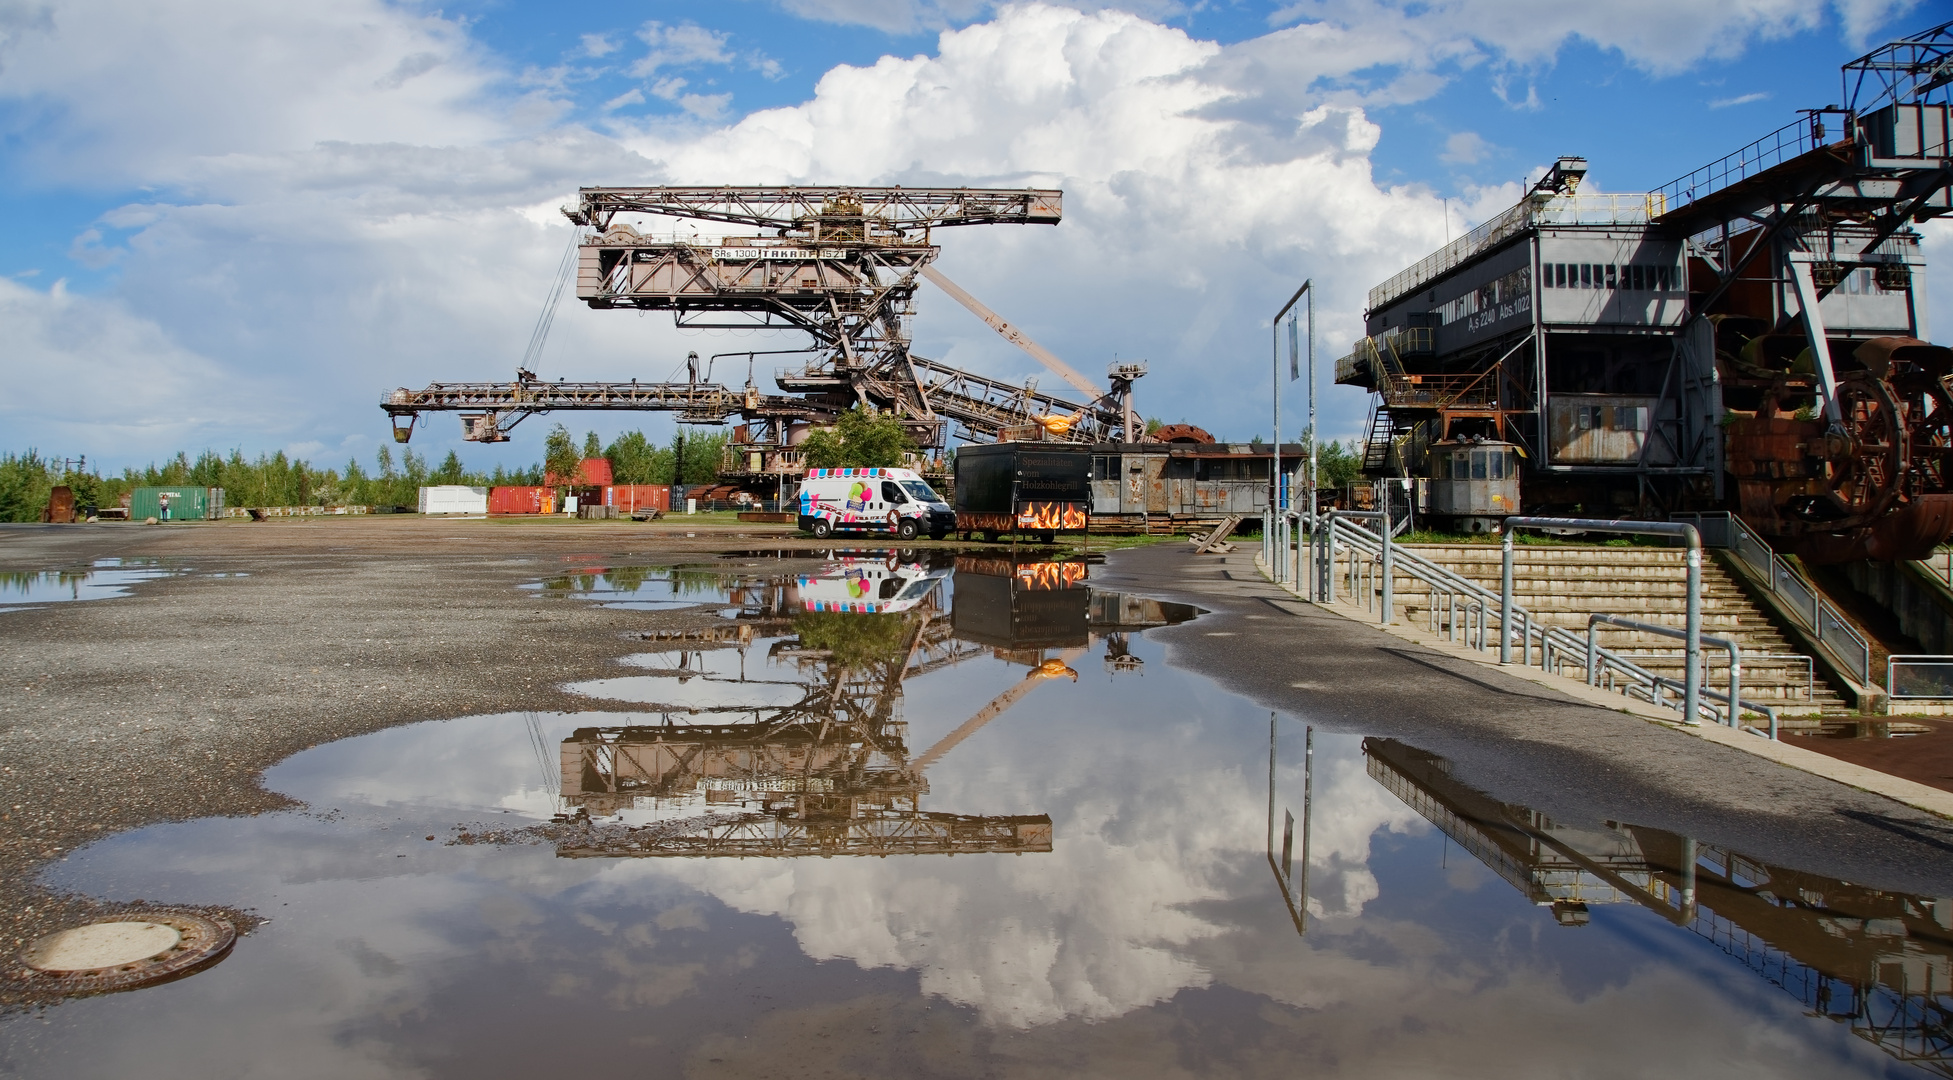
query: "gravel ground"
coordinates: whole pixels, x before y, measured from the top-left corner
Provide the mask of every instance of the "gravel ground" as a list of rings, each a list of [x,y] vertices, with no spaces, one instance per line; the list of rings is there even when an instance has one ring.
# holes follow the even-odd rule
[[[0,526],[0,574],[81,568],[100,558],[150,560],[179,573],[136,584],[127,596],[0,612],[0,914],[0,956],[10,958],[28,941],[105,908],[88,898],[47,892],[36,884],[40,866],[104,835],[157,822],[278,810],[288,801],[260,786],[261,771],[292,753],[325,742],[410,722],[492,712],[587,709],[588,701],[560,690],[564,682],[615,675],[618,658],[640,651],[639,632],[717,623],[713,609],[620,610],[539,595],[518,586],[580,568],[719,561],[716,552],[751,548],[815,550],[768,526],[718,528],[590,522],[443,521],[408,517],[194,525]],[[0,977],[0,1007],[23,1004],[21,983]]]

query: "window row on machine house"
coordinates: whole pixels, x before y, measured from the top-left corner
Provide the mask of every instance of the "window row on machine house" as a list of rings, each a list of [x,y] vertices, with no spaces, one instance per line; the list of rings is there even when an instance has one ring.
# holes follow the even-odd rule
[[[1667,292],[1681,290],[1682,282],[1679,268],[1669,264],[1616,264],[1553,263],[1542,266],[1542,287],[1549,288],[1594,289]]]
[[[1531,294],[1531,278],[1530,267],[1520,267],[1437,308],[1440,325],[1447,325],[1482,311],[1490,311]]]

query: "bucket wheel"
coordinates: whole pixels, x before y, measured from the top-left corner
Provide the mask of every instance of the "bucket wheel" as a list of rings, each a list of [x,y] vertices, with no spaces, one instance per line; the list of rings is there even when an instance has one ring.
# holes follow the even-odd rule
[[[1907,454],[1907,423],[1888,383],[1868,373],[1854,372],[1838,380],[1838,425],[1823,437],[1827,461],[1823,498],[1810,500],[1805,516],[1821,520],[1828,529],[1846,529],[1868,524],[1888,510],[1903,492]]]

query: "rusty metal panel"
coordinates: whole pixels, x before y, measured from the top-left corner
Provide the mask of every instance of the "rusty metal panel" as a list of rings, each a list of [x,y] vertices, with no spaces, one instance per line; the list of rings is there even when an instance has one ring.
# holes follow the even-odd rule
[[[1139,476],[1143,494],[1143,511],[1149,513],[1168,513],[1170,507],[1168,486],[1164,476],[1164,471],[1167,459],[1163,456],[1148,455],[1141,459],[1142,468]]]
[[[1656,418],[1659,399],[1653,396],[1592,394],[1555,394],[1549,400],[1549,460],[1556,464],[1582,464],[1587,463],[1630,464],[1639,462]]]

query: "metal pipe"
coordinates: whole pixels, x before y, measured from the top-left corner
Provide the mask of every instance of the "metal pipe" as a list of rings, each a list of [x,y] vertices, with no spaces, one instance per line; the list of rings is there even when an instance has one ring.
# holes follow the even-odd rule
[[[1686,633],[1666,626],[1606,614],[1596,613],[1590,616],[1588,627],[1589,684],[1594,684],[1593,675],[1598,658],[1597,626],[1603,624],[1674,638],[1686,638]],[[1730,656],[1730,665],[1727,720],[1725,724],[1733,729],[1741,727],[1741,680],[1742,666],[1740,645],[1733,640],[1712,635],[1700,635],[1701,643],[1727,650]],[[1756,710],[1762,712],[1771,720],[1773,735],[1775,739],[1776,714],[1774,709],[1758,706]]]
[[[1500,664],[1505,665],[1510,663],[1510,626],[1514,588],[1513,577],[1514,552],[1513,529],[1507,528],[1503,531],[1502,544],[1501,603],[1501,633]]]
[[[1341,521],[1377,519],[1383,517],[1380,513],[1372,511],[1356,511],[1334,510],[1323,516],[1328,521],[1327,552],[1327,562],[1330,585],[1326,601],[1333,602],[1334,598],[1333,578],[1336,549],[1336,530]],[[1353,596],[1356,586],[1357,574],[1354,562],[1354,546],[1352,546],[1346,585]]]
[[[1686,542],[1685,563],[1687,582],[1685,649],[1687,666],[1684,684],[1684,724],[1699,725],[1701,632],[1701,591],[1702,547],[1700,533],[1692,524],[1674,522],[1646,522],[1617,519],[1590,519],[1514,516],[1505,519],[1506,542],[1509,546],[1512,530],[1519,528],[1556,529],[1681,537]],[[1510,604],[1509,592],[1502,596],[1502,602]]]
[[[1382,518],[1380,524],[1381,546],[1381,604],[1380,623],[1387,625],[1394,622],[1394,570],[1392,556],[1392,542],[1393,524],[1390,514],[1390,484],[1386,477],[1380,487],[1381,492],[1380,507]]]

